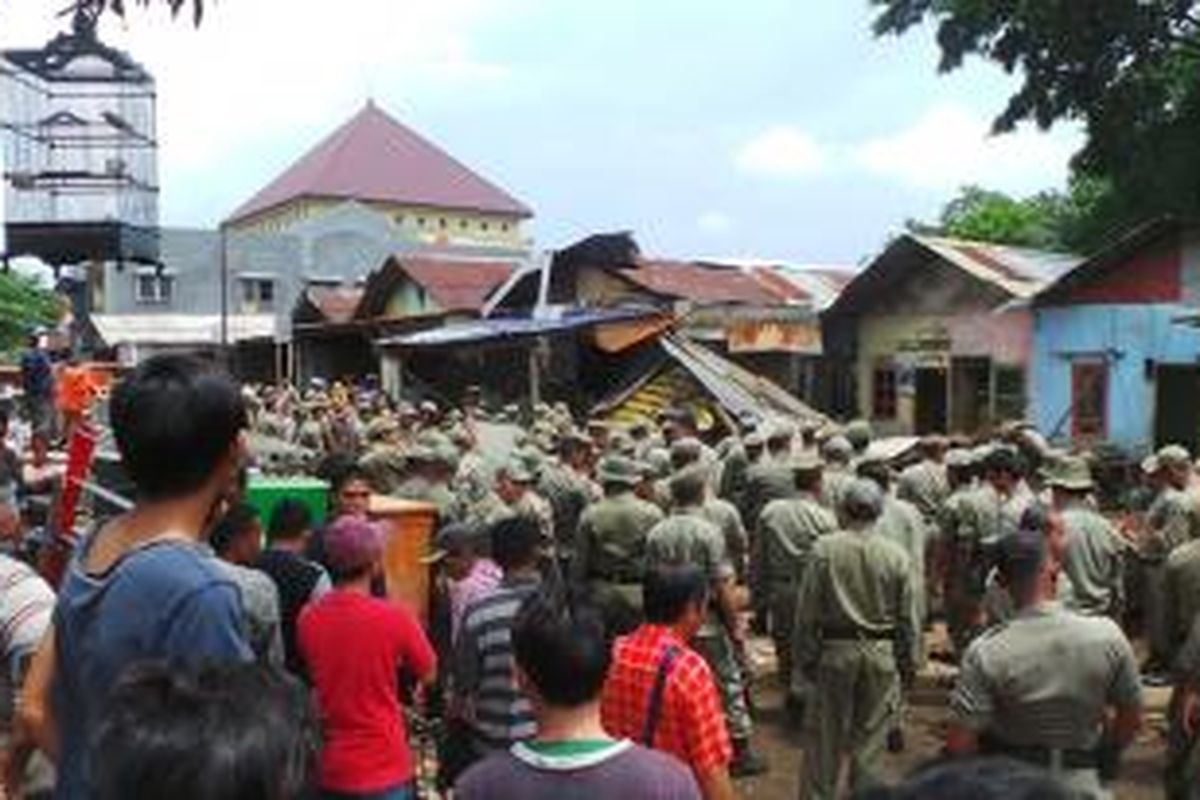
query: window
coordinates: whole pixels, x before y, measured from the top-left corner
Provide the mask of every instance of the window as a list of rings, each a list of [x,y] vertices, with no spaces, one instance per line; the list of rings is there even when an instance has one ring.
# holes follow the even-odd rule
[[[172,297],[173,281],[171,276],[154,272],[142,272],[135,275],[135,301],[142,304],[165,304],[170,302]]]
[[[469,224],[467,219],[461,219],[459,226],[461,230],[466,230]]]
[[[251,312],[268,310],[272,307],[274,299],[274,279],[267,277],[261,278],[241,278],[242,290],[242,311]]]
[[[509,230],[509,224],[507,223],[502,223],[501,228],[502,232],[508,232]]]
[[[995,386],[995,412],[998,420],[1024,420],[1026,412],[1025,381],[1025,372],[1023,367],[996,365],[994,374]]]
[[[881,420],[891,420],[896,418],[897,412],[897,376],[895,367],[889,364],[882,364],[876,366],[873,372],[872,383],[872,417]]]
[[[489,223],[485,221],[480,223],[481,230],[485,231],[485,232],[489,230]]]
[[[1108,365],[1101,361],[1085,361],[1072,363],[1072,436],[1076,439],[1094,439],[1106,437],[1107,430]]]
[[[448,228],[447,227],[447,220],[444,218],[440,218],[439,221],[439,228],[444,229]]]
[[[418,217],[417,220],[418,226],[423,228],[426,224],[426,219],[423,217]]]

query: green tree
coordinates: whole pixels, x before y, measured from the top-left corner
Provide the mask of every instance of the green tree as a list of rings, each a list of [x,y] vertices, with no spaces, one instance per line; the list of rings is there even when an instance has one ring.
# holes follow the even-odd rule
[[[1024,247],[1067,252],[1087,252],[1110,226],[1110,213],[1105,206],[1113,195],[1106,182],[1083,178],[1074,178],[1066,191],[1044,191],[1025,198],[1015,198],[1005,193],[968,185],[944,206],[936,223],[909,221],[908,228],[914,232]]]
[[[988,59],[1020,78],[1020,85],[993,122],[996,132],[1007,132],[1026,120],[1046,129],[1058,121],[1081,121],[1086,127],[1087,141],[1072,163],[1077,176],[1085,185],[1095,217],[1078,221],[1076,231],[1086,232],[1091,243],[1111,230],[1164,212],[1188,216],[1200,213],[1200,0],[870,0],[880,11],[873,26],[878,35],[902,34],[927,21],[936,24],[943,73],[959,68],[971,54]]]
[[[59,319],[60,303],[56,294],[42,287],[31,278],[11,271],[0,271],[0,352],[10,352],[19,347],[31,327],[53,324]]]

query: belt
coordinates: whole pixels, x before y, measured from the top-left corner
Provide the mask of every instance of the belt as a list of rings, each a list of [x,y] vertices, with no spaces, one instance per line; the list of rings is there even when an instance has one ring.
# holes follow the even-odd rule
[[[823,627],[821,631],[823,639],[829,641],[840,641],[885,640],[890,641],[895,638],[895,630],[890,628],[880,631],[870,631],[865,629],[850,627]]]
[[[1097,769],[1100,765],[1100,758],[1094,749],[1054,748],[1038,745],[1014,745],[989,739],[983,747],[988,754],[1008,756],[1017,760],[1047,768],[1076,769]]]

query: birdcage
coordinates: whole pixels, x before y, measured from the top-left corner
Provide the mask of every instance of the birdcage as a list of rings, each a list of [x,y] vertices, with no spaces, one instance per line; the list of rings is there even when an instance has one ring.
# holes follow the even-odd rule
[[[81,4],[76,10],[72,29],[55,37],[42,49],[13,49],[0,52],[0,131],[3,137],[7,256],[33,255],[52,265],[112,262],[156,262],[158,258],[158,196],[154,77],[125,53],[102,44],[96,34],[96,15]]]

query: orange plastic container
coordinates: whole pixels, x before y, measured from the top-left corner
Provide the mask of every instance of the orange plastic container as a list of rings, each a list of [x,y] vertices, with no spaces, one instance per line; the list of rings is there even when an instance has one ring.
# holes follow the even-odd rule
[[[433,504],[398,499],[374,494],[370,502],[370,516],[384,527],[387,537],[384,556],[385,583],[388,596],[410,608],[424,624],[428,623],[430,588],[430,568],[421,561],[431,552],[437,509]]]

